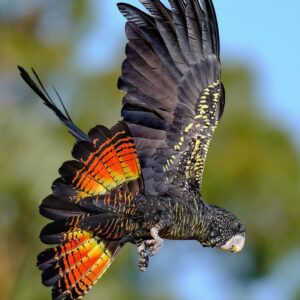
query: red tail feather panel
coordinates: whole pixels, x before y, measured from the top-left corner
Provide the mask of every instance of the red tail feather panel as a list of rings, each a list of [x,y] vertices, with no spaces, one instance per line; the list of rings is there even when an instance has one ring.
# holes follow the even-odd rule
[[[133,181],[139,180],[141,183],[141,169],[137,153],[135,148],[134,141],[124,123],[119,123],[109,131],[100,126],[98,126],[91,131],[89,135],[91,139],[92,143],[80,142],[73,148],[73,156],[82,163],[78,165],[71,162],[65,163],[61,171],[62,177],[67,179],[74,189],[78,191],[76,195],[77,201],[88,196],[92,196],[109,194],[115,189]]]
[[[80,232],[76,231],[65,234],[65,238],[59,247],[49,249],[41,253],[38,258],[38,266],[43,272],[42,276],[43,282],[46,286],[53,286],[52,295],[54,299],[78,299],[87,293],[107,269],[120,248],[119,242],[112,242],[94,237],[92,233],[84,230]]]

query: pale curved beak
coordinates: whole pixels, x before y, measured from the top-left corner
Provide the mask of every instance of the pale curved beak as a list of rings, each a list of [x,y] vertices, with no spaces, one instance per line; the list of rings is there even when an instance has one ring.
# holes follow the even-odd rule
[[[245,242],[245,233],[240,233],[234,236],[223,245],[219,247],[221,249],[225,251],[230,251],[234,253],[240,252],[244,248]]]

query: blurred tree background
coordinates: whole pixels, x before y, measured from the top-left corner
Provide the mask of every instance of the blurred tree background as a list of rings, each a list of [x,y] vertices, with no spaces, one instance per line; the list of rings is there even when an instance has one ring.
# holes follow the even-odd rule
[[[202,249],[196,242],[168,242],[160,255],[152,259],[147,274],[140,274],[137,269],[137,259],[134,247],[127,247],[86,299],[220,299],[218,295],[222,295],[222,299],[300,299],[299,257],[300,253],[300,188],[299,150],[281,125],[270,120],[254,99],[252,74],[246,65],[224,64],[223,77],[227,92],[227,106],[225,115],[213,141],[208,158],[203,194],[206,199],[234,211],[247,225],[247,244],[244,252],[235,256],[215,250]],[[0,222],[2,241],[0,245],[0,286],[2,299],[27,300],[50,299],[50,290],[40,284],[40,273],[35,266],[37,253],[46,247],[38,240],[40,230],[47,221],[38,215],[39,202],[50,192],[51,182],[58,176],[57,170],[63,161],[70,159],[73,139],[56,119],[37,99],[19,77],[16,66],[35,67],[47,87],[55,84],[77,124],[86,131],[97,124],[111,125],[119,119],[122,95],[117,89],[116,84],[123,56],[116,57],[113,67],[101,72],[85,72],[85,61],[78,61],[76,50],[91,27],[94,13],[89,1],[19,1],[0,1]],[[125,38],[116,52],[123,53]]]

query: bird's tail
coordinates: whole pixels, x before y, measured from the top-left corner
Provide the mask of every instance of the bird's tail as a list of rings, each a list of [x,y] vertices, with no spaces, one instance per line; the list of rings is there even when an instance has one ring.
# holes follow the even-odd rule
[[[22,78],[28,85],[43,101],[46,106],[52,110],[64,125],[68,128],[70,133],[79,141],[89,141],[88,136],[80,129],[75,125],[70,116],[65,106],[56,89],[53,87],[56,94],[62,106],[63,110],[60,110],[59,108],[49,95],[43,84],[33,68],[32,71],[37,82],[37,83],[32,79],[26,70],[22,66],[18,66],[19,71]]]
[[[96,126],[86,135],[74,124],[57,93],[63,109],[59,109],[47,92],[37,74],[33,71],[37,84],[23,68],[19,67],[23,79],[68,128],[70,133],[78,140],[71,153],[76,160],[65,162],[59,170],[61,177],[54,182],[52,188],[53,194],[44,199],[40,207],[40,213],[45,217],[54,221],[43,228],[40,237],[43,243],[58,246],[44,251],[39,255],[37,265],[42,271],[42,278],[43,284],[52,288],[52,299],[58,300],[67,299],[80,299],[86,294],[107,269],[125,242],[126,235],[132,232],[135,225],[131,218],[134,211],[133,201],[135,197],[143,188],[143,182],[139,160],[131,134],[125,122],[119,122],[110,129],[103,126]]]
[[[40,207],[41,215],[53,221],[44,227],[41,232],[40,237],[45,244],[58,245],[41,253],[38,257],[38,266],[42,271],[42,280],[44,285],[53,286],[52,291],[53,299],[57,300],[66,299],[78,299],[85,295],[104,273],[126,241],[125,239],[134,229],[134,221],[130,220],[133,213],[133,206],[134,198],[142,188],[143,183],[141,175],[141,171],[133,140],[125,123],[120,121],[111,130],[102,126],[98,126],[91,130],[88,135],[89,141],[77,141],[72,153],[76,160],[66,162],[60,169],[61,177],[54,182],[52,188],[53,194],[45,198]]]
[[[73,226],[66,232],[56,234],[50,231],[46,232],[47,228],[45,228],[43,235],[44,242],[52,243],[59,243],[58,247],[48,249],[39,254],[37,265],[42,271],[42,280],[44,285],[49,286],[53,286],[52,293],[52,299],[56,300],[65,299],[80,299],[89,291],[110,265],[117,254],[121,247],[120,241],[110,241],[94,236],[92,232],[80,229]]]

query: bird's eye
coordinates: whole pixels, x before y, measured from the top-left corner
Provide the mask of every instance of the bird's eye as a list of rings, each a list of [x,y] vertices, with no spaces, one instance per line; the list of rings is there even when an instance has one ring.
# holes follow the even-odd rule
[[[243,226],[240,222],[236,222],[234,225],[234,230],[238,232],[242,232],[244,227]]]

